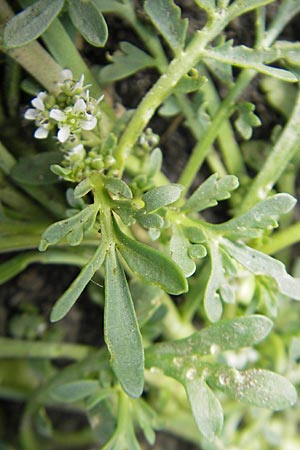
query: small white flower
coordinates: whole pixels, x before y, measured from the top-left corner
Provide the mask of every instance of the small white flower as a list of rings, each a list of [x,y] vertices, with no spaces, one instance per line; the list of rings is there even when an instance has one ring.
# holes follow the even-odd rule
[[[30,120],[36,120],[38,115],[39,115],[39,114],[38,110],[37,110],[33,108],[30,108],[26,110],[24,115],[25,119]]]
[[[77,100],[74,105],[73,110],[75,113],[80,112],[85,112],[87,107],[85,101],[81,98]]]
[[[47,97],[47,93],[45,92],[40,92],[37,96],[37,97],[32,100],[31,103],[37,110],[44,111],[45,109],[44,101]]]
[[[97,118],[89,114],[86,114],[87,119],[80,122],[81,127],[85,130],[90,130],[94,129],[97,124]]]

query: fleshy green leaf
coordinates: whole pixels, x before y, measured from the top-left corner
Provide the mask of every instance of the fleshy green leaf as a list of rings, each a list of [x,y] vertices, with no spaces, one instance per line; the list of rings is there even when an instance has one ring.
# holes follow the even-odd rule
[[[144,383],[144,357],[142,340],[137,321],[132,300],[124,272],[114,248],[110,248],[107,253],[106,260],[105,293],[105,307],[104,318],[105,340],[111,356],[111,365],[125,392],[130,396],[137,399],[142,394]]]
[[[238,117],[235,121],[235,126],[241,137],[247,140],[251,138],[252,134],[252,128],[257,127],[261,125],[261,121],[254,113],[255,107],[252,103],[248,102],[243,102],[238,105]]]
[[[72,283],[69,287],[64,293],[58,300],[54,306],[52,310],[50,319],[53,323],[61,319],[65,316],[75,303],[78,298],[95,273],[102,265],[105,257],[106,249],[106,243],[102,241],[95,253],[91,259],[83,268],[79,274]]]
[[[215,387],[219,389],[231,397],[258,407],[266,408],[277,411],[288,408],[295,404],[297,397],[297,393],[295,388],[285,377],[269,371],[260,369],[252,369],[244,371],[239,371],[233,368],[224,368],[214,371],[213,376],[209,376],[209,382]]]
[[[184,47],[188,23],[187,19],[181,19],[181,9],[175,4],[173,0],[147,0],[144,7],[151,20],[154,25],[162,35],[171,48],[173,49],[175,53],[182,49]]]
[[[197,378],[185,381],[185,386],[187,394],[192,410],[195,421],[199,430],[207,440],[212,441],[221,432],[223,424],[223,413],[221,405],[219,401],[207,385],[202,379]]]
[[[136,313],[139,325],[141,327],[147,323],[147,322],[153,315],[161,305],[161,299],[163,292],[161,289],[156,286],[146,284],[138,279],[133,279],[130,283],[130,289],[134,301]]]
[[[54,151],[52,152],[47,152],[39,154],[22,157],[17,162],[12,169],[10,175],[14,180],[21,184],[36,185],[36,186],[41,185],[53,184],[58,182],[58,178],[54,173],[50,171],[50,165],[55,164],[61,162],[62,158],[61,152]]]
[[[178,360],[173,361],[173,357],[185,357],[189,358],[188,363],[190,363],[190,359],[194,360],[196,356],[201,358],[201,356],[215,353],[217,349],[220,352],[230,350],[236,350],[243,347],[252,346],[262,341],[270,332],[273,324],[269,318],[261,315],[251,315],[243,317],[219,322],[193,334],[186,338],[175,341],[156,344],[146,350],[146,367],[154,366],[162,368],[164,370],[172,370],[172,365],[178,363]],[[184,360],[182,360],[182,366],[185,371],[187,369],[183,366]],[[167,363],[163,362],[167,357]]]
[[[281,214],[286,214],[294,207],[296,200],[290,194],[277,194],[262,201],[245,213],[230,220],[224,224],[216,225],[216,228],[221,231],[225,236],[232,236],[236,238],[243,238],[241,237],[253,238],[258,237],[262,234],[263,230],[270,230],[278,226],[278,219]]]
[[[161,168],[162,163],[162,159],[163,159],[161,150],[159,148],[155,148],[151,153],[149,159],[147,170],[147,174],[150,178],[157,174]]]
[[[204,76],[200,75],[198,71],[196,69],[192,69],[189,73],[183,76],[179,81],[175,87],[174,92],[177,93],[188,93],[196,91],[200,89],[203,85],[203,84],[207,82],[207,78]]]
[[[179,199],[183,188],[181,185],[173,184],[165,185],[156,187],[145,193],[142,198],[145,203],[145,208],[148,213],[173,203]]]
[[[65,237],[69,240],[71,245],[77,245],[82,241],[83,232],[89,231],[93,226],[95,222],[98,212],[98,206],[94,204],[86,206],[83,210],[67,219],[62,220],[51,225],[46,229],[42,236],[39,248],[40,252],[46,250],[49,245],[55,244],[61,240]],[[78,240],[74,240],[74,233],[78,236]]]
[[[104,18],[99,8],[89,1],[79,0],[68,0],[68,10],[72,21],[76,29],[80,32],[87,42],[94,46],[98,47],[102,47],[105,45],[108,35],[108,31],[106,23]]]
[[[46,0],[39,0],[9,20],[4,29],[4,43],[7,48],[12,48],[22,46],[38,38],[50,25],[60,12],[64,4],[64,0],[54,0],[50,1]]]
[[[91,191],[92,187],[89,178],[87,178],[83,180],[75,187],[74,192],[74,198],[77,199],[83,197],[89,192]]]
[[[63,402],[70,403],[76,402],[88,397],[98,391],[100,386],[98,381],[94,380],[77,380],[79,381],[74,381],[56,386],[51,390],[50,394],[53,399]]]
[[[120,51],[114,53],[114,55],[110,58],[112,63],[102,68],[99,73],[99,78],[100,82],[105,83],[116,81],[128,77],[141,70],[147,68],[155,66],[156,62],[152,57],[137,47],[132,44],[128,42],[121,42],[120,45],[121,54]]]
[[[154,213],[147,214],[146,215],[144,211],[139,211],[136,216],[138,222],[145,228],[149,229],[153,228],[157,228],[159,229],[163,227],[164,226],[164,222],[163,218],[159,215]]]
[[[272,107],[278,111],[287,119],[288,119],[292,110],[294,106],[297,93],[297,87],[294,85],[288,84],[280,80],[269,77],[263,77],[260,83],[260,86],[265,94],[268,102]]]
[[[133,197],[132,194],[131,190],[127,184],[122,180],[118,178],[112,177],[106,177],[105,180],[105,186],[107,189],[111,194],[127,198],[127,199],[131,199]]]
[[[283,263],[269,256],[238,242],[232,242],[226,239],[222,239],[222,245],[226,251],[249,271],[257,275],[264,275],[269,276],[275,280],[281,293],[296,300],[300,300],[300,278],[294,278],[287,273]]]
[[[216,7],[215,0],[195,0],[196,4],[201,8],[205,10],[208,14],[211,14]]]
[[[170,242],[170,253],[171,257],[182,270],[186,277],[190,276],[194,273],[196,269],[196,265],[189,255],[189,242],[185,236],[181,228],[174,226],[172,228],[172,236]]]
[[[258,72],[290,82],[297,82],[297,77],[289,71],[268,66],[267,64],[277,59],[279,55],[274,48],[256,49],[252,49],[242,45],[234,47],[232,46],[225,45],[205,50],[203,56],[227,64],[244,68],[254,69]]]
[[[186,211],[198,211],[198,212],[211,207],[217,205],[218,201],[230,198],[230,192],[238,187],[239,183],[237,177],[233,175],[227,175],[219,179],[218,178],[218,174],[213,174],[199,186],[196,190],[186,202],[182,209]]]
[[[187,290],[187,283],[183,273],[177,265],[169,258],[160,252],[148,246],[130,238],[121,232],[116,223],[115,224],[115,232],[117,240],[117,246],[126,262],[132,271],[140,276],[147,281],[160,287],[169,293],[177,295]]]

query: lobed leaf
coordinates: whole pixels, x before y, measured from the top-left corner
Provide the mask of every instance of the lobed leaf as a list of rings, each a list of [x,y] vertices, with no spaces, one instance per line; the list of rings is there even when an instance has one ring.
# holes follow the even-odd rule
[[[128,77],[141,70],[147,68],[155,66],[156,64],[155,60],[148,54],[140,49],[129,42],[121,42],[120,45],[121,54],[120,51],[115,52],[111,58],[112,63],[102,68],[99,73],[99,78],[100,82],[105,83],[110,83]]]
[[[58,300],[54,306],[51,313],[50,320],[53,322],[60,320],[65,316],[75,303],[78,298],[97,270],[100,268],[104,261],[107,246],[106,242],[102,240],[98,248],[90,260],[83,268],[75,279],[69,287],[64,293]]]
[[[48,0],[38,0],[21,12],[10,19],[7,23],[4,29],[4,42],[6,47],[9,48],[20,47],[36,39],[49,27],[52,22],[58,15],[62,9],[64,4],[64,0],[53,0],[49,2]]]
[[[190,276],[194,273],[196,269],[196,265],[189,255],[189,247],[190,245],[188,240],[185,236],[181,228],[174,225],[172,228],[172,234],[170,242],[170,253],[171,257],[175,262],[181,269],[186,277]]]
[[[187,19],[181,19],[181,9],[175,4],[173,0],[146,0],[144,7],[146,12],[154,25],[164,38],[171,48],[176,53],[184,47],[185,43],[188,21]]]
[[[148,246],[130,238],[121,232],[115,221],[115,233],[117,241],[116,245],[121,254],[131,270],[145,280],[160,287],[164,290],[169,293],[178,295],[187,290],[187,282],[180,268],[169,258],[160,252]]]
[[[94,46],[99,47],[103,47],[107,41],[108,33],[107,25],[103,16],[99,8],[93,3],[89,1],[79,0],[68,0],[68,11],[71,19],[76,29],[80,32],[87,42]]]
[[[214,371],[208,378],[209,383],[231,397],[255,406],[269,409],[277,411],[291,407],[296,403],[297,397],[297,391],[287,378],[270,371],[259,369],[252,369],[243,371],[239,371],[233,368],[224,368]]]
[[[66,236],[71,245],[78,245],[81,241],[83,236],[83,232],[89,231],[93,226],[95,222],[98,212],[98,206],[94,204],[87,206],[80,212],[68,218],[55,223],[49,226],[42,235],[39,250],[44,252],[50,244],[55,244],[61,240]],[[77,239],[73,238],[77,235]]]
[[[218,436],[222,429],[223,425],[223,411],[220,402],[207,385],[201,378],[191,379],[192,380],[187,379],[185,383],[185,387],[195,421],[199,430],[206,439],[210,441],[214,440]]]
[[[183,188],[181,185],[175,184],[165,185],[156,187],[150,190],[143,195],[142,198],[145,203],[145,208],[148,213],[156,210],[162,207],[169,205],[173,203],[179,199]]]
[[[251,272],[257,275],[267,275],[274,279],[281,293],[295,300],[300,300],[300,278],[294,278],[286,272],[285,264],[269,256],[238,242],[232,242],[226,239],[222,239],[222,246],[229,254],[229,255],[235,259],[247,269]]]
[[[124,271],[120,264],[119,259],[114,247],[110,246],[105,261],[105,295],[104,326],[105,340],[111,356],[111,365],[125,392],[130,396],[134,398],[140,397],[142,393],[144,384],[144,358],[142,338],[139,330],[132,299],[125,276]]]
[[[217,205],[218,201],[230,198],[230,192],[238,187],[239,183],[237,177],[233,175],[227,175],[219,179],[218,174],[213,174],[199,186],[186,202],[182,208],[183,210],[188,211],[192,211],[199,212],[203,210],[211,207]]]
[[[114,177],[106,177],[105,180],[105,186],[107,189],[111,194],[127,198],[128,199],[132,199],[133,196],[130,187],[122,180],[118,178]]]
[[[261,120],[254,114],[255,107],[252,103],[248,102],[243,102],[238,105],[238,116],[234,123],[237,130],[241,136],[243,138],[247,140],[251,139],[252,133],[252,128],[257,127],[261,125]]]
[[[288,194],[282,194],[284,193],[274,195],[262,201],[245,213],[230,220],[225,223],[214,226],[226,236],[231,236],[235,238],[253,238],[258,237],[262,234],[263,230],[270,230],[278,226],[278,219],[281,214],[286,214],[294,207],[296,202],[295,198]]]

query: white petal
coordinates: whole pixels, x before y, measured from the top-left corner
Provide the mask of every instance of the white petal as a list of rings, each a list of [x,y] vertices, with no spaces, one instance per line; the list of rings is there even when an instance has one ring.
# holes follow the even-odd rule
[[[63,111],[62,111],[58,109],[53,108],[52,110],[51,108],[50,115],[49,113],[50,118],[54,119],[60,122],[63,122],[66,118],[66,116]]]
[[[70,127],[66,125],[66,126],[63,127],[58,131],[57,136],[58,140],[62,143],[66,142],[70,135]]]
[[[67,69],[64,69],[61,73],[61,79],[62,81],[71,80],[73,79],[73,75],[71,70]]]
[[[74,105],[73,110],[75,112],[82,112],[86,111],[86,105],[85,101],[81,98],[77,100]]]
[[[24,115],[25,119],[30,120],[35,120],[37,117],[39,113],[36,109],[30,108],[26,110]]]
[[[37,97],[35,98],[31,101],[31,104],[37,109],[44,112],[45,108],[42,98],[38,97]]]
[[[81,127],[85,130],[90,130],[94,129],[97,124],[97,118],[92,116],[89,120],[82,120],[80,123]]]
[[[49,130],[43,127],[39,127],[39,129],[38,127],[34,134],[34,137],[38,139],[43,139],[47,138],[48,134],[49,134]]]

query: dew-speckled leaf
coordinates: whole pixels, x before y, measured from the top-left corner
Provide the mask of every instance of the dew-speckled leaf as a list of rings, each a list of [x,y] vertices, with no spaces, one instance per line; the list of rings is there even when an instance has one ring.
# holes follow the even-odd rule
[[[94,46],[99,47],[103,47],[105,44],[108,36],[108,32],[107,25],[103,16],[99,8],[90,1],[78,0],[68,0],[68,9],[70,17],[76,29],[80,32],[87,42]]]
[[[236,350],[245,347],[250,347],[262,341],[271,331],[273,324],[269,318],[261,315],[250,315],[243,317],[219,322],[193,334],[186,338],[176,341],[160,343],[149,348],[146,352],[146,362],[147,368],[152,365],[166,369],[164,365],[164,358],[169,357],[185,357],[193,360],[196,355],[200,356],[211,354],[217,351],[222,352],[229,350]]]
[[[181,228],[174,225],[172,228],[172,235],[170,241],[170,256],[182,270],[186,277],[190,276],[194,273],[196,269],[196,265],[189,255],[189,247],[190,245]]]
[[[210,441],[214,440],[218,436],[222,429],[223,423],[223,413],[221,405],[219,401],[207,385],[202,379],[196,378],[197,379],[186,380],[185,385],[186,390],[196,424],[199,430],[206,439]]]
[[[280,193],[282,194],[277,194],[266,199],[257,204],[245,213],[230,220],[222,224],[216,226],[217,229],[221,231],[223,235],[230,236],[237,238],[243,238],[241,237],[252,238],[259,237],[265,229],[270,230],[278,226],[278,219],[280,215],[288,213],[294,206],[296,202],[295,198],[288,194]]]
[[[94,204],[85,207],[83,210],[69,218],[54,223],[48,227],[42,235],[39,250],[42,251],[46,250],[49,245],[55,244],[61,240],[66,236],[68,239],[68,234],[75,230],[82,230],[82,233],[90,230],[93,226],[97,216],[98,212],[98,206]],[[72,237],[70,244],[72,245]]]
[[[51,389],[50,394],[51,398],[57,401],[63,402],[70,403],[76,402],[88,397],[98,391],[100,386],[98,381],[94,380],[78,380],[56,386]]]
[[[105,180],[105,186],[106,188],[111,194],[127,198],[127,199],[131,199],[133,197],[132,192],[129,186],[122,180],[118,178],[112,177],[106,177]]]
[[[111,58],[111,64],[105,66],[100,70],[99,74],[99,78],[100,82],[105,83],[109,83],[126,78],[143,69],[155,66],[156,62],[151,56],[132,44],[128,42],[121,42],[120,45],[121,54],[120,51],[115,52]]]
[[[116,223],[115,224],[115,230],[117,241],[117,246],[126,262],[132,271],[143,279],[153,284],[157,285],[169,293],[177,295],[186,291],[188,287],[187,282],[180,268],[169,258],[162,253],[145,244],[130,238],[120,231]]]
[[[162,207],[169,205],[173,203],[179,199],[183,188],[181,185],[175,184],[171,184],[169,185],[165,185],[156,187],[150,190],[143,195],[142,198],[145,203],[145,208],[148,213],[156,210]]]
[[[251,369],[243,371],[239,371],[233,368],[220,368],[219,370],[215,370],[212,376],[208,378],[209,383],[235,399],[245,402],[252,405],[277,411],[285,409],[294,405],[297,399],[297,393],[295,388],[288,379],[271,371],[259,369]]]
[[[30,155],[25,157],[21,157],[11,170],[10,175],[15,181],[21,184],[36,185],[44,185],[56,183],[59,181],[57,176],[52,172],[50,170],[50,165],[60,163],[62,159],[62,153],[57,151],[52,151],[34,155]]]
[[[159,229],[163,227],[164,225],[164,221],[162,217],[158,214],[154,213],[147,214],[143,211],[139,211],[136,216],[138,222],[145,228],[149,229],[153,228],[157,228]]]
[[[242,45],[235,47],[223,46],[205,50],[203,57],[213,59],[222,63],[243,68],[253,69],[261,73],[290,82],[297,82],[297,77],[289,71],[265,65],[277,59],[278,55],[275,49],[270,48],[262,49],[253,49]]]
[[[39,0],[34,3],[8,21],[4,29],[4,43],[7,48],[12,48],[22,46],[38,38],[50,25],[60,12],[64,4],[64,0]]]
[[[130,396],[134,398],[140,397],[143,391],[144,381],[144,356],[142,338],[139,329],[130,292],[124,272],[115,249],[112,247],[108,250],[105,262],[105,297],[104,326],[105,340],[111,356],[111,365],[125,392]]]
[[[287,273],[285,266],[282,262],[275,259],[270,256],[253,249],[242,243],[229,241],[229,240],[223,238],[222,243],[223,248],[229,253],[229,255],[235,259],[249,271],[257,275],[265,275],[274,279],[281,293],[296,300],[300,300],[300,278],[295,278]]]
[[[236,176],[232,175],[227,175],[219,179],[218,174],[213,174],[206,180],[202,183],[185,203],[182,209],[188,211],[198,211],[198,212],[211,207],[217,205],[218,201],[228,199],[231,195],[231,191],[237,188],[239,184]]]
[[[94,275],[96,271],[100,268],[104,261],[106,250],[106,245],[105,241],[102,241],[93,256],[90,260],[82,269],[79,274],[64,293],[57,301],[52,310],[50,318],[51,321],[54,322],[61,320],[69,311],[75,303],[78,298]]]
[[[188,23],[188,19],[181,19],[181,9],[175,4],[173,0],[147,0],[144,7],[153,24],[161,34],[169,45],[174,51],[175,53],[183,48],[185,44],[186,35]]]

